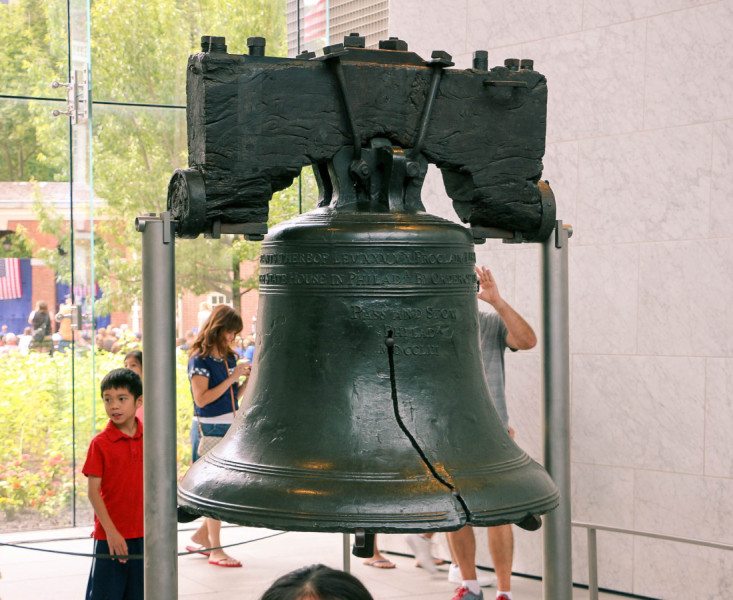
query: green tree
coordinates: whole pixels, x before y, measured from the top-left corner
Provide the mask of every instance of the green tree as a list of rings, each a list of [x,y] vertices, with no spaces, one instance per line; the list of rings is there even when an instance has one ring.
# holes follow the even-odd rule
[[[3,49],[3,75],[0,84],[0,92],[8,95],[53,97],[64,98],[63,88],[51,89],[51,81],[65,81],[67,60],[66,43],[66,3],[58,0],[23,0],[0,5],[0,45]],[[3,142],[0,152],[0,181],[59,181],[68,179],[68,125],[61,120],[53,120],[50,115],[52,109],[61,105],[43,102],[23,100],[4,100],[0,105],[0,136]]]
[[[168,180],[175,169],[188,165],[185,112],[182,108],[119,106],[105,103],[138,103],[184,106],[187,55],[200,50],[200,35],[224,35],[231,53],[246,52],[246,38],[256,34],[268,38],[268,55],[286,55],[285,0],[247,0],[233,4],[224,0],[150,0],[144,3],[131,3],[125,0],[96,0],[91,4],[92,70],[93,100],[106,102],[93,106],[93,161],[95,205],[94,269],[96,278],[105,293],[99,310],[126,310],[141,293],[141,235],[134,230],[134,218],[141,213],[164,211]],[[19,0],[1,9],[9,12],[0,37],[14,70],[9,79],[12,93],[49,95],[48,82],[63,79],[66,63],[65,32],[59,31],[59,23],[65,23],[65,1]],[[0,113],[0,131],[11,141],[12,160],[2,161],[1,180],[68,180],[68,137],[60,126],[66,120],[49,118],[49,105],[25,106],[19,103],[2,103]],[[239,263],[256,258],[260,245],[226,235],[222,240],[180,241],[177,252],[177,284],[194,292],[219,291],[234,299],[256,285],[256,277],[242,281],[239,277]],[[42,229],[58,237],[60,252],[52,248],[38,253],[55,269],[60,279],[68,283],[71,239],[63,217],[44,206],[39,213]],[[270,205],[271,224],[298,213],[298,190],[294,187],[277,194]],[[305,186],[310,198],[315,197],[311,178]],[[313,207],[312,199],[305,208]]]

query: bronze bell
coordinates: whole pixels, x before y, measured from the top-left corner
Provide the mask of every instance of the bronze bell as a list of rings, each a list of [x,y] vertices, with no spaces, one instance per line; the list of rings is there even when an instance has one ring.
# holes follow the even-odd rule
[[[239,416],[221,443],[192,466],[179,485],[178,499],[181,510],[240,524],[287,530],[331,531],[412,532],[456,529],[466,523],[488,526],[509,523],[529,524],[558,504],[558,491],[548,474],[509,438],[493,407],[482,370],[479,346],[474,249],[471,235],[464,227],[425,213],[337,211],[326,206],[275,227],[262,245],[257,349],[253,372]]]

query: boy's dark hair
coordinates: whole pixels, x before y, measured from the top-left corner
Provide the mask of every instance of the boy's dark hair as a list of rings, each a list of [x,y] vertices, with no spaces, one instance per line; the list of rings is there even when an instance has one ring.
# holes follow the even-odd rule
[[[277,579],[263,595],[260,600],[297,600],[313,598],[319,600],[373,600],[372,596],[360,581],[352,575],[343,571],[333,569],[321,564],[317,564],[295,570]]]
[[[126,368],[118,368],[111,371],[105,375],[101,382],[100,389],[102,396],[106,390],[123,388],[128,390],[133,396],[136,399],[143,395],[142,381],[136,373]]]

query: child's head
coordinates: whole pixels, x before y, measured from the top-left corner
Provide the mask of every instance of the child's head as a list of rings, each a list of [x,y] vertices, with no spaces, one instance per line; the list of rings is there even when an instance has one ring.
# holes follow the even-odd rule
[[[142,381],[136,373],[127,368],[113,369],[103,378],[100,386],[102,398],[106,413],[115,426],[119,428],[124,428],[134,421],[137,408],[142,405]]]
[[[190,354],[210,355],[214,350],[223,357],[232,353],[232,344],[236,335],[243,329],[243,323],[241,318],[230,306],[220,304],[215,307],[190,348]]]
[[[109,371],[101,381],[100,388],[102,396],[106,390],[115,388],[128,390],[136,399],[142,396],[142,380],[135,372],[128,368],[120,368]]]
[[[142,380],[143,372],[143,363],[142,352],[139,350],[132,350],[125,355],[123,363],[124,367],[135,372]]]
[[[352,575],[343,571],[332,569],[321,564],[295,570],[277,579],[263,595],[260,600],[373,600],[372,596],[360,581]]]

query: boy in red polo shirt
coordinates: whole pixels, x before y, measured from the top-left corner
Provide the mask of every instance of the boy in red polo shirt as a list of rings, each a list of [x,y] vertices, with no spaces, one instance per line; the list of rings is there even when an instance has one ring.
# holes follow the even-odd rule
[[[92,440],[82,472],[88,477],[88,496],[94,510],[94,553],[114,556],[143,555],[143,425],[135,416],[136,409],[142,404],[142,383],[140,377],[130,369],[111,370],[101,381],[101,395],[109,421],[105,429]],[[126,559],[94,558],[92,564],[85,600],[144,600],[143,559]]]

